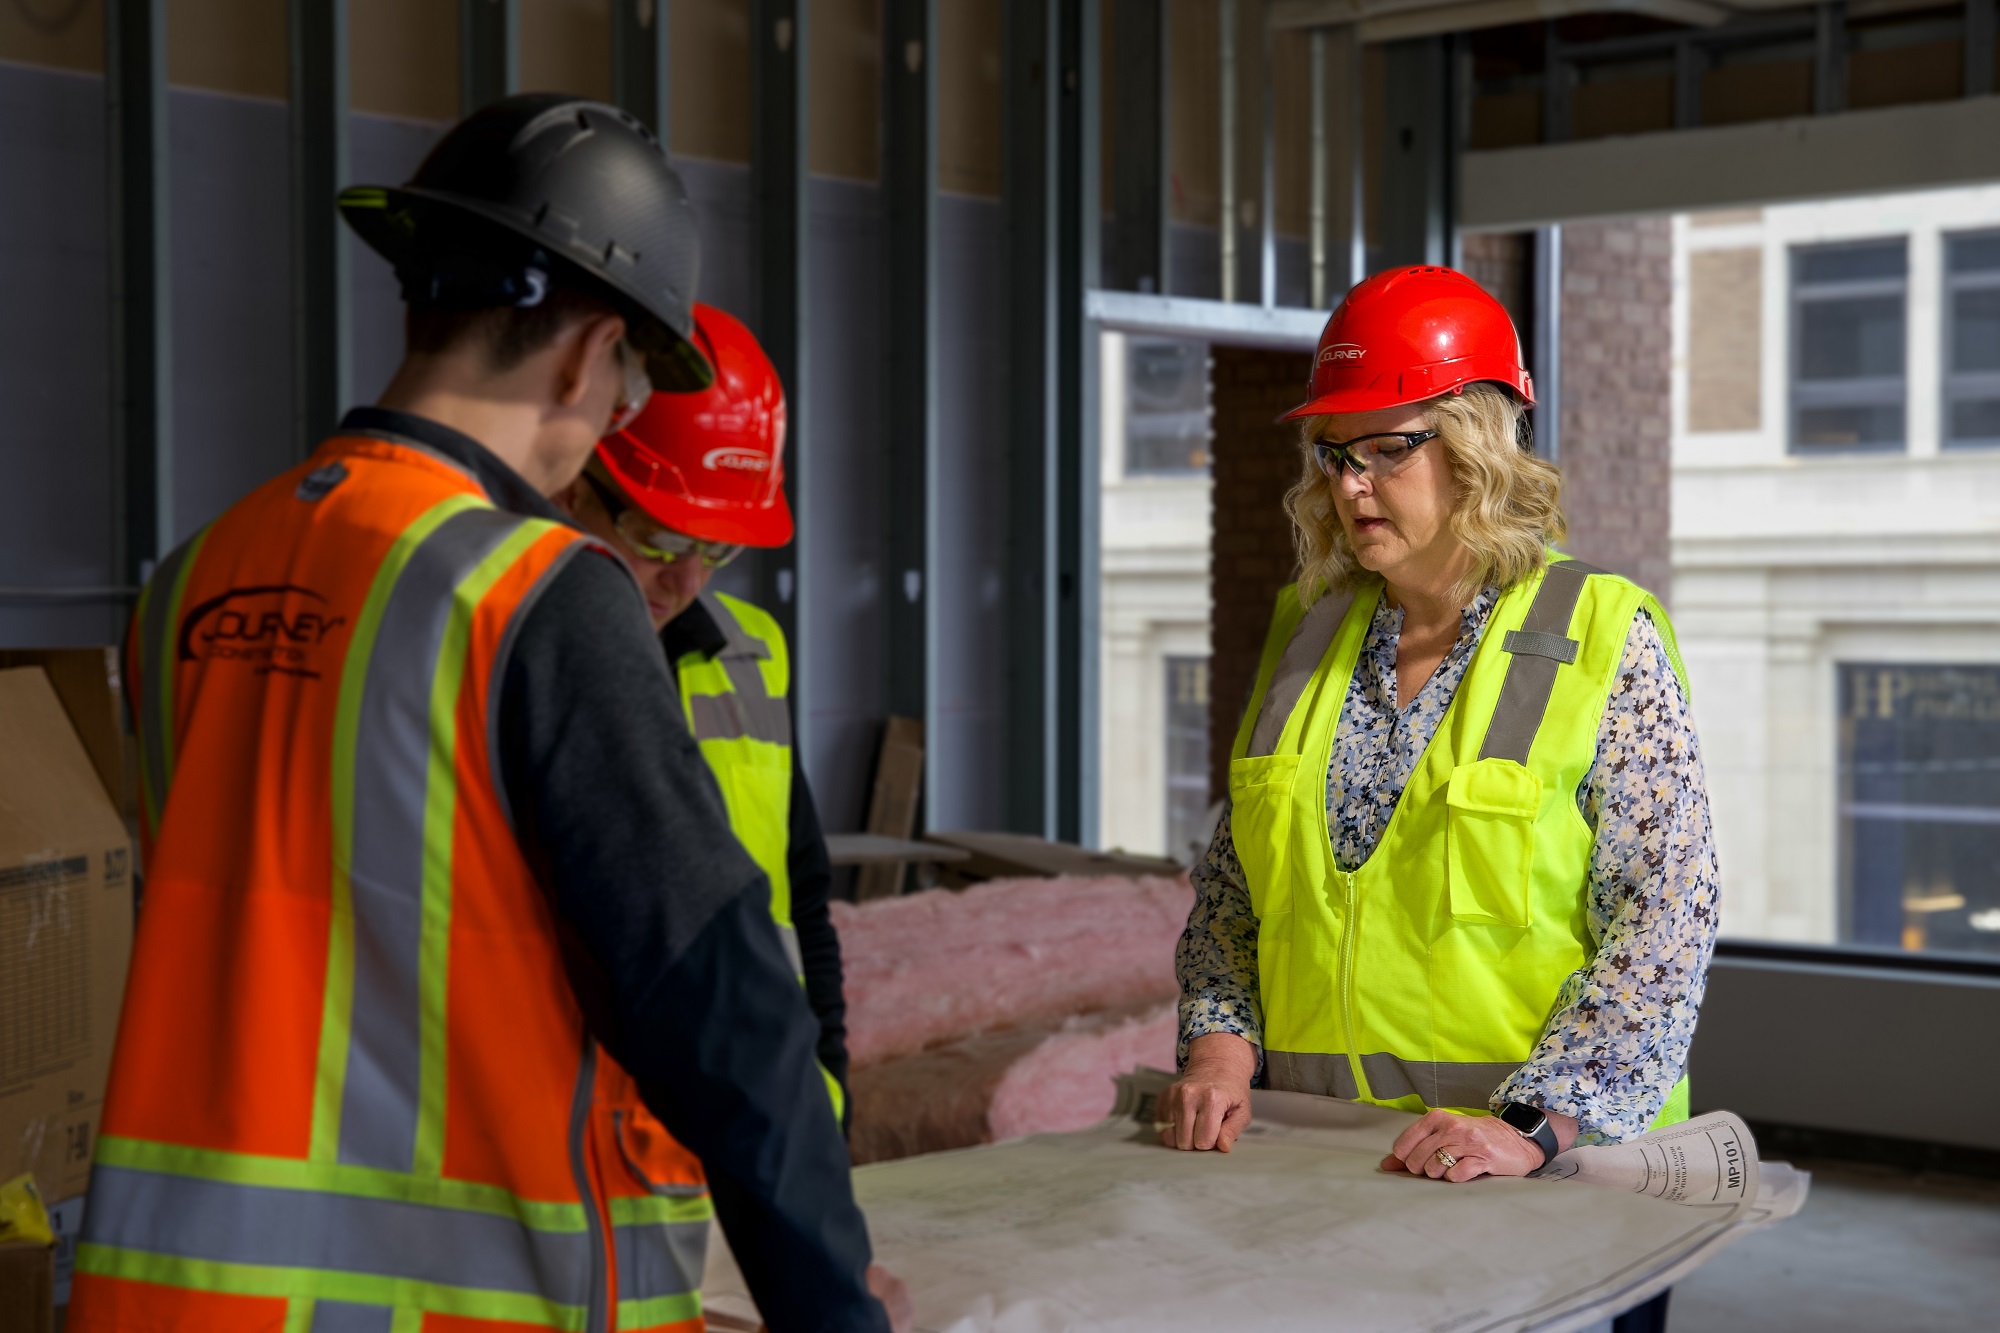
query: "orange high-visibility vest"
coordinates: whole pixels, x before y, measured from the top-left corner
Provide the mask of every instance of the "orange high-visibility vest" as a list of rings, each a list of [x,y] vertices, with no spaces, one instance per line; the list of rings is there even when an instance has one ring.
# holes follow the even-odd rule
[[[457,465],[411,444],[347,436],[257,491],[164,561],[140,599],[127,652],[142,750],[145,893],[76,1266],[71,1333],[308,1333],[700,1328],[698,1285],[711,1206],[698,1162],[643,1109],[632,1079],[592,1042],[561,962],[555,919],[512,831],[495,750],[499,683],[514,632],[560,567],[591,544],[569,526],[501,511]]]

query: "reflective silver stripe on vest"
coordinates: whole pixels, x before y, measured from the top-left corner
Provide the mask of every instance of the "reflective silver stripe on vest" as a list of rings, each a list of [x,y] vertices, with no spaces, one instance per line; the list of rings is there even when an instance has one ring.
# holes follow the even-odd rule
[[[1266,1051],[1263,1085],[1272,1089],[1303,1092],[1352,1100],[1360,1095],[1347,1055],[1341,1054],[1305,1053]]]
[[[620,1302],[688,1294],[699,1291],[704,1269],[710,1222],[706,1219],[691,1222],[642,1224],[613,1227]]]
[[[1386,1052],[1359,1057],[1371,1098],[1387,1101],[1414,1094],[1421,1096],[1426,1107],[1484,1108],[1495,1090],[1520,1067],[1516,1062],[1433,1062],[1405,1060]],[[1266,1051],[1264,1086],[1275,1089],[1304,1092],[1352,1100],[1360,1095],[1347,1055]]]
[[[592,1266],[587,1234],[536,1231],[511,1217],[377,1198],[221,1182],[98,1163],[92,1173],[92,1243],[204,1261],[361,1274],[479,1290],[517,1292],[575,1306],[584,1304]]]
[[[388,1306],[366,1305],[321,1299],[314,1303],[311,1333],[391,1333],[395,1311]]]
[[[1361,1056],[1362,1069],[1373,1099],[1392,1100],[1416,1093],[1427,1107],[1486,1108],[1494,1091],[1521,1066],[1516,1062],[1434,1062],[1405,1060],[1391,1054],[1380,1053]]]
[[[1559,666],[1575,660],[1577,645],[1566,635],[1587,576],[1606,572],[1573,559],[1550,564],[1519,632],[1507,634],[1501,648],[1512,655],[1480,753],[1480,758],[1506,758],[1525,765],[1547,708]]]
[[[694,739],[698,741],[746,738],[783,746],[791,745],[791,722],[786,700],[769,694],[756,660],[722,656],[719,660],[733,688],[728,694],[695,694],[689,697]]]
[[[804,971],[802,952],[798,939],[796,928],[790,924],[777,924],[782,947],[794,973],[802,976]]]
[[[1288,719],[1319,668],[1353,602],[1354,593],[1324,594],[1306,612],[1294,631],[1268,685],[1245,757],[1273,755]]]
[[[744,629],[726,605],[712,595],[704,593],[700,600],[724,636],[727,644],[715,657],[730,682],[730,694],[691,694],[689,704],[694,738],[698,741],[747,738],[788,747],[792,742],[791,715],[785,698],[769,693],[759,663],[772,655],[767,645]]]
[[[584,1328],[591,1330],[606,1328],[609,1320],[608,1244],[589,1174],[587,1143],[593,1109],[597,1052],[596,1040],[586,1037],[573,1097],[568,1139],[568,1153],[574,1185],[584,1203],[587,1226],[587,1292],[588,1318]]]
[[[422,1021],[418,992],[423,931],[426,791],[432,762],[431,695],[457,585],[521,525],[520,518],[483,507],[452,515],[417,547],[391,589],[368,661],[354,745],[352,866],[353,948],[352,1032],[343,1087],[338,1161],[407,1173],[413,1169],[419,1111]]]

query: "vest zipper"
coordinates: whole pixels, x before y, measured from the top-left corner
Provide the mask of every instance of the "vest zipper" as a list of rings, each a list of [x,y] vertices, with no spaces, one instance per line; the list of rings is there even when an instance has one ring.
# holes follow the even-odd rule
[[[1358,1049],[1358,1032],[1354,1010],[1354,963],[1358,922],[1357,872],[1335,871],[1341,880],[1345,910],[1341,951],[1342,957],[1341,1006],[1347,1058],[1358,1099],[1371,1095],[1362,1073],[1361,1054]]]

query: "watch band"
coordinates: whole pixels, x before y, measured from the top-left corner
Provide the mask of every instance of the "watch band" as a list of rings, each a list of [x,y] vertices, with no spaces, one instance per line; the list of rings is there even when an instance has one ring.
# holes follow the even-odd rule
[[[1554,1129],[1546,1113],[1539,1108],[1517,1103],[1508,1103],[1499,1111],[1499,1117],[1518,1133],[1534,1142],[1543,1152],[1543,1166],[1558,1154],[1558,1143]]]

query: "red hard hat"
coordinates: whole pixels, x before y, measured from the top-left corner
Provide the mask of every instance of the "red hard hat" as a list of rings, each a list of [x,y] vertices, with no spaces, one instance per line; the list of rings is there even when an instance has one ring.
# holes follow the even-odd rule
[[[694,307],[695,341],[716,371],[711,387],[693,393],[657,392],[631,425],[601,441],[596,455],[628,497],[658,523],[695,539],[763,547],[784,546],[795,530],[782,485],[786,411],[782,385],[772,364],[747,328],[733,316],[698,302]]]
[[[1450,268],[1425,265],[1384,271],[1355,286],[1327,321],[1318,344],[1306,401],[1283,418],[1365,412],[1420,402],[1482,381],[1507,386],[1528,405],[1535,403],[1531,378],[1523,365],[1519,339],[1505,308],[1473,279]]]

